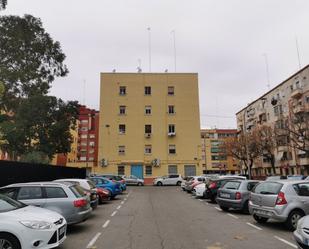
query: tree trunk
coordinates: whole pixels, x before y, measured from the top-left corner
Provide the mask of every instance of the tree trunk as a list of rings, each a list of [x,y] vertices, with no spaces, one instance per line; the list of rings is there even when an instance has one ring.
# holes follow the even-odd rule
[[[270,158],[271,165],[274,175],[276,175],[275,163],[275,159],[273,153]]]

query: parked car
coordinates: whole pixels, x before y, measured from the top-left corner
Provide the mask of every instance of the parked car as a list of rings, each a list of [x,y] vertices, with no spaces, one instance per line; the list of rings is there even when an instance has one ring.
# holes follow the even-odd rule
[[[285,222],[287,228],[291,230],[296,230],[298,220],[309,213],[309,181],[277,180],[279,181],[268,181],[262,182],[256,185],[251,194],[251,199],[249,202],[249,209],[255,220],[260,223],[266,223],[270,218],[278,221]]]
[[[206,177],[202,176],[195,176],[197,177],[193,177],[188,183],[185,188],[188,193],[190,193],[194,191],[194,187],[206,181]]]
[[[177,174],[172,174],[170,175],[165,176],[161,177],[158,177],[154,179],[153,184],[154,185],[160,186],[165,185],[175,185],[180,186],[183,179],[182,179],[181,175]]]
[[[188,176],[184,177],[181,183],[181,187],[183,191],[186,191],[186,186],[188,182],[189,184],[189,181],[194,177],[192,176]]]
[[[206,188],[204,193],[204,197],[205,199],[209,199],[213,202],[215,202],[217,195],[217,190],[222,187],[225,183],[226,181],[234,179],[246,180],[246,177],[242,176],[220,176],[219,179],[212,179],[206,184]]]
[[[123,175],[122,177],[125,181],[127,185],[132,185],[143,186],[144,184],[144,180],[133,175],[128,175],[130,176]]]
[[[217,175],[207,175],[205,176],[206,178],[205,182],[202,183],[194,187],[194,193],[196,196],[197,197],[201,198],[205,198],[206,185],[212,180],[218,179],[220,177]]]
[[[267,181],[271,181],[282,180],[287,179],[287,176],[277,175],[273,176],[269,176],[264,180]]]
[[[14,184],[4,187],[0,188],[0,194],[4,194],[27,205],[31,205],[48,209],[56,212],[62,215],[66,220],[69,225],[79,223],[85,221],[89,216],[92,210],[90,203],[89,197],[85,193],[83,189],[77,184],[65,182],[61,183],[53,182],[34,182],[30,183],[24,183]]]
[[[99,199],[99,204],[101,204],[111,199],[111,192],[108,190],[104,188],[99,188],[98,186],[97,191],[97,192]]]
[[[103,188],[108,190],[109,192],[110,190],[111,196],[110,194],[111,199],[113,199],[118,195],[122,193],[120,185],[120,183],[116,182],[114,182],[104,177],[98,176],[90,177],[90,179],[95,183],[97,188]]]
[[[94,209],[97,207],[99,200],[99,198],[95,184],[90,180],[88,179],[66,178],[68,179],[59,179],[54,181],[57,182],[68,182],[80,185],[80,186],[85,192],[85,194],[89,196],[90,202],[91,207]]]
[[[249,206],[248,206],[250,194],[253,187],[260,181],[250,180],[227,180],[224,185],[224,186],[218,189],[216,201],[222,210],[227,211],[231,208],[244,211],[244,212],[248,212],[249,210]]]
[[[295,241],[296,241],[299,248],[303,249],[307,249],[309,246],[309,216],[305,216],[298,220],[297,228],[293,233]]]
[[[126,180],[121,176],[110,174],[101,174],[98,176],[101,176],[113,181],[119,182],[121,187],[121,190],[124,191],[126,190]]]
[[[0,247],[4,249],[40,248],[45,249],[57,247],[66,239],[66,229],[67,223],[63,216],[55,212],[42,208],[32,206],[28,206],[18,201],[12,199],[4,195],[0,195]]]

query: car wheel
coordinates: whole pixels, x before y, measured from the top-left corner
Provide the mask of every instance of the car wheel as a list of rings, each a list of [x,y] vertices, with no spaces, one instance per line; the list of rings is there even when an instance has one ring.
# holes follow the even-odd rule
[[[249,203],[247,200],[244,204],[244,205],[242,209],[243,212],[248,213],[249,213]]]
[[[143,185],[140,181],[137,185],[138,186],[142,186]]]
[[[6,249],[21,249],[21,246],[19,241],[16,237],[11,234],[7,233],[0,233],[0,242],[1,248]]]
[[[210,199],[212,203],[215,203],[216,201],[216,196],[211,196]]]
[[[182,185],[181,184],[181,182],[179,181],[175,184],[178,186]]]
[[[263,224],[261,223],[266,223],[268,220],[268,218],[258,216],[255,214],[254,213],[253,217],[257,222]]]
[[[157,186],[162,186],[163,185],[162,182],[158,181],[160,182],[157,182]]]
[[[291,212],[288,217],[286,222],[286,226],[289,230],[293,231],[296,230],[297,226],[297,224],[298,220],[304,216],[304,213],[303,212],[298,210],[295,210]]]
[[[220,208],[224,211],[228,211],[229,209],[229,208],[224,206],[220,206]]]

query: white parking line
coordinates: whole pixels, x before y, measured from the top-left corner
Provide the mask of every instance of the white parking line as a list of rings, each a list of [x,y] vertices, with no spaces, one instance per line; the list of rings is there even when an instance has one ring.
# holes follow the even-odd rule
[[[105,228],[109,225],[110,221],[111,220],[107,220],[103,225],[102,228]]]
[[[117,212],[118,211],[115,211],[111,214],[112,218]]]
[[[124,201],[122,201],[121,204],[124,204]]]
[[[201,199],[197,199],[201,202],[203,202],[203,200]]]
[[[207,202],[204,203],[207,205],[209,205],[209,203]]]
[[[262,231],[260,230],[264,230],[263,229],[248,222],[246,224],[256,229]]]
[[[235,215],[228,213],[227,215],[236,219],[238,219],[240,218]]]
[[[120,205],[117,207],[118,211],[121,207],[121,205]]]
[[[216,210],[221,211],[222,211],[222,209],[218,207],[214,207]]]
[[[128,200],[126,199],[128,198],[124,198],[124,201]]]
[[[280,237],[276,236],[273,237],[280,241],[294,248],[296,248],[298,247],[294,244]]]
[[[92,248],[95,243],[97,240],[101,235],[101,233],[97,233],[89,243],[88,242],[87,248]]]

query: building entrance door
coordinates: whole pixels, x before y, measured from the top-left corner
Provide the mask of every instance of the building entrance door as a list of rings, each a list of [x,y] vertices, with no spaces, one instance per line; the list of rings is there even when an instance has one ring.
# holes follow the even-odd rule
[[[145,178],[144,177],[143,172],[143,166],[141,165],[131,165],[131,175],[133,175],[141,179]]]
[[[196,166],[194,165],[186,165],[185,164],[184,169],[185,176],[196,176]]]

